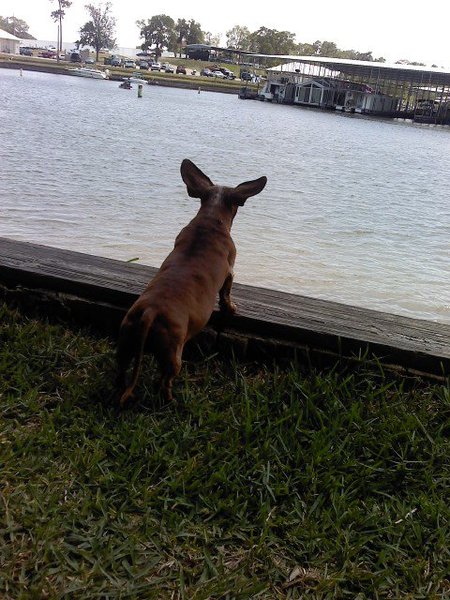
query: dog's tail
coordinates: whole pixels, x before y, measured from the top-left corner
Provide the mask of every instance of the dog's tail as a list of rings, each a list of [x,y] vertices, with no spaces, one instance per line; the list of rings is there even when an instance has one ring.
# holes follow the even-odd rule
[[[156,313],[147,308],[139,323],[139,329],[136,335],[136,341],[135,339],[136,349],[134,359],[134,365],[130,383],[122,394],[119,401],[120,407],[124,407],[132,395],[138,379],[141,369],[145,345],[150,330],[156,316]]]

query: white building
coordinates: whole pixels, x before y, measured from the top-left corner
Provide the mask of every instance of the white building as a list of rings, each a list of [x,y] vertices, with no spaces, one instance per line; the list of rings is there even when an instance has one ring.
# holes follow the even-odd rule
[[[19,54],[19,48],[21,40],[15,36],[5,31],[0,29],[0,52],[11,54]]]

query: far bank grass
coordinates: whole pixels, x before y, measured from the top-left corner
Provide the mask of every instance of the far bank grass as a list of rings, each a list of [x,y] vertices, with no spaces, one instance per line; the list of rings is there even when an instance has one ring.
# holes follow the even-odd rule
[[[387,379],[380,371],[339,372],[335,370],[302,373],[299,368],[282,369],[221,363],[213,359],[184,365],[173,405],[163,407],[152,391],[155,372],[152,360],[147,360],[140,388],[142,402],[120,415],[106,402],[115,352],[111,343],[90,334],[26,318],[0,304],[0,598],[152,598],[159,599],[280,598],[423,599],[449,597],[450,484],[450,392],[448,386],[417,383],[405,387],[403,380]]]
[[[146,70],[115,68],[108,65],[104,66],[101,59],[94,67],[104,70],[108,69],[113,76],[118,79],[129,77],[134,73],[139,73],[140,77],[148,81],[169,86],[184,86],[192,88],[205,88],[228,92],[238,93],[242,86],[257,90],[258,85],[238,80],[225,80],[209,77],[187,75]],[[80,64],[63,61],[59,63],[53,59],[46,59],[31,57],[0,54],[0,66],[11,68],[13,66],[18,69],[22,68],[57,74],[69,74],[70,69],[78,68]],[[201,69],[210,64],[202,61],[195,61],[171,58],[167,61],[174,65],[183,64],[188,69],[195,68],[199,74]],[[233,65],[216,63],[220,65],[233,68]],[[240,71],[234,64],[234,69],[238,76]]]

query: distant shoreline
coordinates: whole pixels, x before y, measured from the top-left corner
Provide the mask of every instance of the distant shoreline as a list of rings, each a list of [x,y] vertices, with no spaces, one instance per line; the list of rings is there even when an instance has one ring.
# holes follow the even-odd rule
[[[242,82],[228,82],[225,84],[220,80],[216,80],[204,77],[188,77],[173,75],[161,74],[152,72],[151,76],[145,77],[148,73],[144,71],[143,75],[148,81],[148,85],[156,85],[168,87],[215,92],[219,92],[237,95],[243,84]],[[15,56],[13,57],[0,56],[0,68],[39,72],[60,75],[67,75],[72,76],[70,70],[81,65],[64,62],[58,63],[52,59],[38,59],[43,61],[42,65],[34,61],[28,61]],[[115,70],[108,67],[110,74],[110,79],[114,81],[121,81],[125,78],[131,76],[131,72],[121,70]],[[98,65],[99,70],[105,70],[103,66]]]

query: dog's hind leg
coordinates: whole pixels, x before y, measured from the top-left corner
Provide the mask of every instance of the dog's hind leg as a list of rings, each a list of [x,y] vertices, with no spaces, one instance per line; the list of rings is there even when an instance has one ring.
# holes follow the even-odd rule
[[[181,369],[183,346],[182,338],[175,338],[165,331],[159,333],[158,340],[158,345],[155,349],[155,355],[159,365],[161,374],[160,384],[161,392],[165,401],[169,402],[173,400],[172,390],[174,378],[178,375]]]
[[[161,391],[166,402],[172,401],[173,397],[172,390],[174,377],[178,376],[181,369],[182,359],[181,360],[182,348],[178,347],[175,351],[168,356],[168,360],[165,364],[161,379]]]

